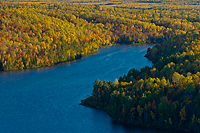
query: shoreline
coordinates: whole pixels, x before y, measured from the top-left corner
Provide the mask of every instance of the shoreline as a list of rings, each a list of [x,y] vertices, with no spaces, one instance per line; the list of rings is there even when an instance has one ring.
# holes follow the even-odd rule
[[[26,70],[40,69],[43,68],[49,68],[62,64],[74,62],[84,58],[84,57],[96,54],[99,52],[99,49],[104,48],[110,47],[112,46],[127,45],[142,46],[154,46],[158,44],[121,44],[118,43],[110,45],[102,46],[95,52],[89,54],[83,55],[82,55],[79,57],[72,60],[62,61],[64,62],[59,62],[49,66],[32,67],[32,68],[17,69],[4,70],[0,70],[0,73],[9,72],[21,71]]]
[[[89,96],[89,97],[83,100],[80,101],[82,102],[78,104],[80,105],[92,108],[103,111],[104,112],[110,116],[115,123],[122,125],[137,126],[141,127],[142,128],[146,127],[145,128],[155,129],[164,130],[168,130],[169,132],[172,131],[177,132],[175,131],[183,133],[190,133],[182,130],[178,130],[169,128],[158,127],[154,126],[143,125],[137,124],[132,123],[124,122],[114,119],[106,108],[107,108],[109,107],[104,107],[100,105],[96,107],[97,106],[94,106],[99,103],[97,101],[95,105],[94,104],[88,104],[88,101],[92,100],[93,102],[95,101],[93,97],[95,96]]]

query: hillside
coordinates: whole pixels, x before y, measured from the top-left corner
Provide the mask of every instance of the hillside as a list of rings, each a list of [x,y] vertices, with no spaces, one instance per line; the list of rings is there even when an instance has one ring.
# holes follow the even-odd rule
[[[36,68],[46,66],[51,66],[59,63],[73,60],[92,53],[97,52],[100,47],[107,46],[118,43],[119,44],[144,44],[161,43],[174,36],[185,33],[189,30],[194,29],[199,29],[200,25],[199,24],[200,19],[198,11],[181,11],[173,10],[145,9],[147,10],[112,7],[107,7],[95,5],[84,5],[61,3],[11,3],[1,2],[0,19],[0,70],[14,70],[32,68]]]

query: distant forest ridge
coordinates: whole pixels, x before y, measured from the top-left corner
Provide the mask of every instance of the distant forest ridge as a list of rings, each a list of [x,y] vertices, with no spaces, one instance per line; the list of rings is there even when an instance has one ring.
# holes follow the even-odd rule
[[[123,2],[121,3],[127,2],[142,3],[166,3],[181,4],[192,4],[196,5],[200,4],[200,1],[198,0],[3,0],[1,1],[17,2],[60,2],[75,3],[94,3],[107,2],[108,6],[110,4],[116,4],[116,2]]]

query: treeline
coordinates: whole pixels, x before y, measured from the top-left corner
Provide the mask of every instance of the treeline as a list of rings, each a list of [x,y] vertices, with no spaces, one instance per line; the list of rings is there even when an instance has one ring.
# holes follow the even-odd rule
[[[61,2],[76,3],[91,3],[89,4],[98,3],[105,3],[105,2],[109,4],[114,4],[120,2],[124,3],[128,2],[139,3],[159,3],[166,4],[164,3],[177,4],[189,4],[198,5],[200,3],[199,0],[6,0],[4,1],[17,2]]]
[[[100,47],[115,44],[113,43],[128,44],[161,43],[174,36],[186,33],[188,30],[200,28],[200,15],[198,11],[179,11],[157,10],[122,9],[113,7],[111,8],[101,7],[97,5],[93,6],[79,5],[56,3],[38,4],[40,3],[10,3],[0,2],[0,70],[12,70],[32,68],[54,65],[58,63],[73,60],[92,53],[97,52]]]
[[[192,132],[200,132],[200,60],[200,34],[200,30],[193,30],[181,35],[176,36],[161,44],[149,49],[146,56],[155,63],[153,67],[145,67],[140,70],[131,69],[128,74],[123,76],[113,82],[109,81],[102,82],[97,79],[94,83],[94,88],[92,96],[82,101],[83,105],[104,109],[117,121],[123,123],[130,123],[135,125],[139,125],[157,127]]]

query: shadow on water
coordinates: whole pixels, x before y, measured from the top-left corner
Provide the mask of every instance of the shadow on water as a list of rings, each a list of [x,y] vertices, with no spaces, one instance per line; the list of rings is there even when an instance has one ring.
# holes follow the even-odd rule
[[[173,133],[186,133],[186,132],[170,130],[166,129],[157,128],[151,127],[147,127],[141,126],[130,124],[122,124],[117,122],[111,118],[110,118],[111,124],[113,131],[111,132],[120,133],[170,133],[168,132]],[[93,112],[92,112],[95,119],[95,121],[102,121],[102,123],[105,116],[106,117],[111,117],[102,110],[93,108],[92,107]],[[89,108],[88,106],[87,108]],[[103,115],[104,117],[102,117]]]

